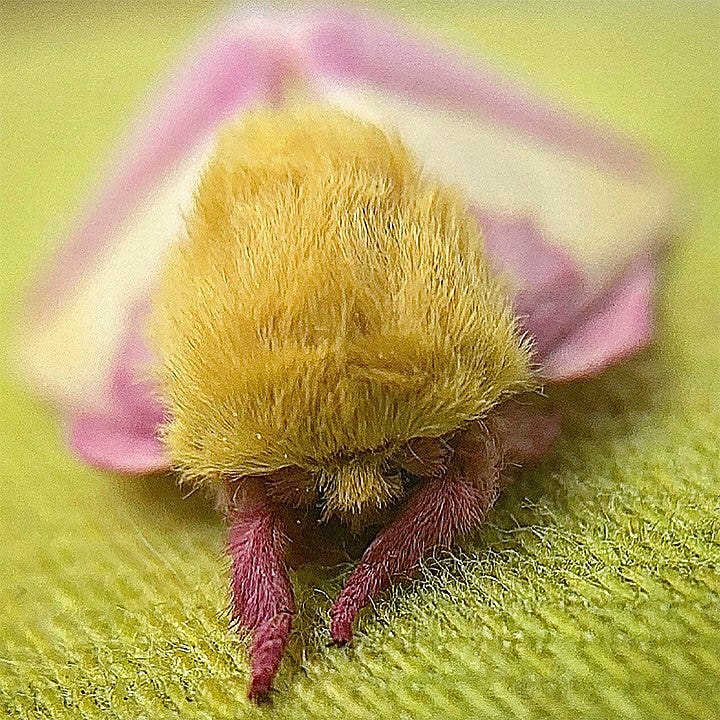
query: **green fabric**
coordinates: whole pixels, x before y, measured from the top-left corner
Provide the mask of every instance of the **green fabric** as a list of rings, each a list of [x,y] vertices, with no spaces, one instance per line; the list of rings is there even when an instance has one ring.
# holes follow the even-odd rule
[[[0,717],[7,718],[625,718],[711,718],[720,715],[718,696],[720,633],[718,512],[720,404],[719,87],[718,12],[714,4],[632,3],[452,4],[438,16],[439,3],[406,3],[409,16],[469,48],[483,49],[548,91],[631,132],[667,160],[687,200],[687,227],[667,264],[657,348],[605,377],[552,394],[568,406],[564,437],[552,459],[522,477],[498,505],[485,529],[454,558],[433,561],[421,581],[393,593],[362,615],[356,645],[350,650],[327,648],[327,610],[347,568],[305,569],[294,576],[300,611],[290,651],[279,676],[273,709],[250,707],[244,698],[247,674],[243,642],[228,630],[222,524],[205,498],[186,498],[165,479],[128,480],[95,473],[69,458],[51,413],[4,370],[0,381],[2,506],[0,524]],[[156,7],[138,2],[131,13],[101,5],[20,4],[0,9],[2,60],[2,332],[8,337],[22,288],[45,243],[64,221],[146,84],[206,16],[201,4]]]

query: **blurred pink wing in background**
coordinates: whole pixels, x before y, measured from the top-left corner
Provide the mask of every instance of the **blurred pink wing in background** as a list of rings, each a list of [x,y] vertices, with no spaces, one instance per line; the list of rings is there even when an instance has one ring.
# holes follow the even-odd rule
[[[431,175],[462,190],[480,224],[493,268],[509,278],[517,313],[535,341],[537,362],[546,381],[557,382],[591,375],[645,347],[652,331],[652,296],[657,248],[670,229],[670,202],[667,186],[642,153],[627,143],[579,121],[472,60],[457,56],[375,17],[332,10],[300,12],[283,11],[235,18],[218,28],[171,77],[133,131],[98,196],[77,225],[33,296],[23,360],[32,382],[62,409],[74,451],[91,465],[133,474],[167,469],[169,461],[157,434],[164,415],[152,382],[153,357],[143,336],[149,295],[168,248],[181,236],[183,220],[219,124],[258,105],[282,102],[287,87],[303,86],[307,100],[331,103],[400,134]]]

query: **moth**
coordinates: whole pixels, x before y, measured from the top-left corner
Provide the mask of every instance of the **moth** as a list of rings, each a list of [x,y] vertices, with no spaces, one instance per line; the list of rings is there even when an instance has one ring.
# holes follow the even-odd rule
[[[350,642],[356,614],[394,581],[411,573],[430,550],[446,547],[481,524],[507,478],[520,466],[545,455],[559,432],[558,420],[525,400],[542,386],[591,376],[643,349],[651,339],[657,250],[670,225],[670,197],[666,183],[648,158],[630,143],[562,111],[484,66],[374,16],[322,9],[237,16],[225,21],[171,74],[134,127],[104,182],[33,294],[26,327],[24,364],[33,383],[59,407],[73,452],[93,466],[123,474],[173,471],[185,484],[212,489],[228,522],[232,616],[251,637],[249,696],[257,701],[268,694],[288,640],[295,608],[288,566],[315,558],[341,528],[374,535],[330,611],[330,637],[338,646]]]

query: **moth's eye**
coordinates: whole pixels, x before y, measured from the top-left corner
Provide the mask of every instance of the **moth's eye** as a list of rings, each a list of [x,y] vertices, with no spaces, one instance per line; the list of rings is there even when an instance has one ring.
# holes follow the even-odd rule
[[[306,507],[311,505],[316,501],[317,493],[314,480],[310,472],[296,466],[282,468],[264,476],[266,489],[270,497],[277,502],[295,507]]]
[[[412,475],[423,477],[440,477],[446,473],[448,464],[452,454],[452,449],[443,438],[435,437],[423,437],[410,439],[397,455],[393,458],[401,468]]]

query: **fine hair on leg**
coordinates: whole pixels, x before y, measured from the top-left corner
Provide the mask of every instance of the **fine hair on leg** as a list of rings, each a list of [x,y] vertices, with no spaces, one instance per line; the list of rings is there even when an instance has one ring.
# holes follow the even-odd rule
[[[422,558],[434,548],[449,548],[457,535],[467,532],[478,525],[494,502],[499,491],[502,456],[493,436],[482,425],[474,424],[452,439],[453,457],[444,476],[429,481],[418,489],[399,513],[377,536],[367,549],[330,610],[331,624],[330,633],[334,643],[342,645],[352,640],[352,626],[357,613],[395,580],[411,573],[419,564]]]
[[[227,545],[232,564],[231,586],[232,604],[232,617],[251,637],[250,655],[251,677],[248,697],[256,702],[265,698],[269,692],[288,641],[295,609],[295,604],[284,556],[287,539],[281,518],[265,495],[262,482],[256,478],[245,478],[238,481],[229,504],[230,531]]]

